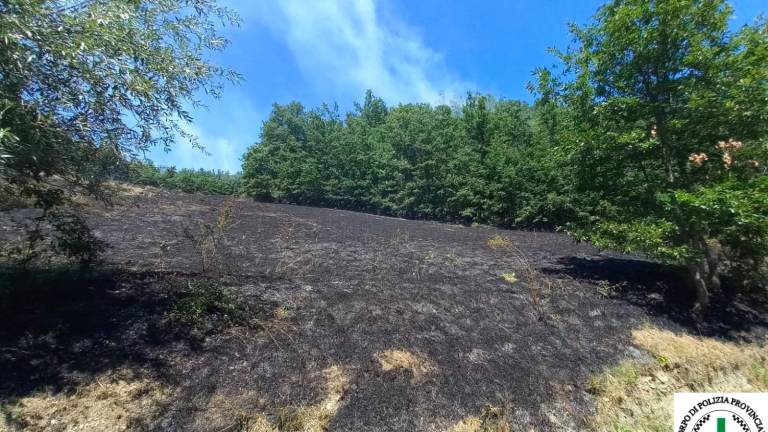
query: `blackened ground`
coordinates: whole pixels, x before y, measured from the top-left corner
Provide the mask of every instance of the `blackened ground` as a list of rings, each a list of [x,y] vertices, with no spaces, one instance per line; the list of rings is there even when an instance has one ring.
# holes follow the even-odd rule
[[[132,367],[170,384],[176,391],[159,418],[146,418],[139,427],[151,430],[222,430],[232,421],[210,413],[211,400],[222,397],[253,413],[274,413],[278,407],[312,405],[324,399],[323,369],[340,366],[350,378],[328,428],[332,431],[444,431],[464,417],[478,415],[485,405],[506,407],[520,430],[579,430],[594,406],[585,389],[591,375],[626,358],[645,355],[631,345],[631,331],[648,323],[666,328],[737,339],[764,335],[765,319],[722,300],[711,324],[699,325],[685,312],[689,294],[676,270],[643,260],[599,251],[560,234],[504,230],[395,219],[351,212],[146,190],[115,207],[91,211],[90,221],[98,236],[112,245],[99,272],[77,280],[57,273],[9,276],[3,279],[16,285],[0,308],[3,324],[0,328],[0,399],[22,396],[43,388],[66,392],[84,378],[118,368]],[[210,280],[239,291],[264,325],[232,329],[203,339],[175,331],[168,325],[169,285]],[[228,204],[234,209],[234,221],[216,252],[210,271],[203,276],[201,257],[187,233],[199,233],[203,223],[215,224],[219,209]],[[376,356],[389,349],[412,353],[431,365],[430,373],[421,378],[406,369],[383,370]],[[24,211],[2,213],[3,239],[14,238],[13,226],[26,215]]]

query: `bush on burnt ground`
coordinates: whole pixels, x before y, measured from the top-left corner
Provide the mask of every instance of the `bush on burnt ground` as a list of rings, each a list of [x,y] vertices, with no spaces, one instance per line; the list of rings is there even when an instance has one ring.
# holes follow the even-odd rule
[[[167,315],[171,321],[184,327],[193,335],[200,337],[220,332],[229,328],[241,326],[258,327],[258,319],[247,302],[233,290],[225,288],[215,282],[209,281],[190,281],[185,286],[174,289],[173,299]]]
[[[58,386],[66,383],[66,372],[96,373],[129,364],[157,366],[157,354],[167,345],[178,341],[188,343],[193,350],[207,337],[213,337],[234,327],[258,328],[258,323],[268,321],[275,306],[256,297],[243,297],[235,289],[223,287],[220,282],[205,278],[159,273],[136,273],[113,270],[95,271],[85,274],[70,267],[20,270],[16,267],[0,267],[0,316],[4,317],[0,331],[0,369],[7,371],[0,385],[0,398],[38,386]]]

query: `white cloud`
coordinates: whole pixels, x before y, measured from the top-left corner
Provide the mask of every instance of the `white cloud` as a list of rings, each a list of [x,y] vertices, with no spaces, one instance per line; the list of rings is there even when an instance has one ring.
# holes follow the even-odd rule
[[[248,20],[256,20],[270,28],[275,35],[286,43],[303,73],[312,84],[322,87],[332,86],[335,96],[358,98],[368,88],[389,102],[444,102],[452,100],[470,88],[468,84],[451,77],[438,53],[426,46],[417,35],[401,22],[384,16],[373,0],[270,0],[244,6],[249,10],[243,11],[243,5],[236,5]]]
[[[212,136],[203,131],[201,127],[195,124],[188,123],[184,123],[180,126],[184,132],[197,137],[198,143],[203,146],[205,153],[200,149],[195,147],[189,142],[181,137],[172,151],[177,153],[178,167],[217,169],[232,172],[239,171],[240,167],[238,161],[239,155],[236,155],[234,146],[230,139],[220,136]]]
[[[200,108],[192,110],[195,115],[195,123],[180,122],[180,126],[185,133],[195,136],[205,152],[198,148],[182,136],[178,136],[169,153],[160,148],[153,148],[147,156],[158,165],[186,168],[230,171],[234,173],[241,170],[240,158],[251,144],[256,140],[263,116],[242,96],[236,94],[229,96],[225,95],[221,101],[215,101],[216,105],[208,109]]]
[[[148,155],[158,166],[174,166],[178,168],[187,168],[229,171],[233,173],[239,171],[238,155],[235,154],[235,148],[229,138],[218,136],[211,136],[205,133],[198,125],[190,123],[182,123],[181,127],[184,132],[197,137],[199,144],[203,146],[205,151],[193,146],[191,142],[183,137],[179,136],[169,152],[165,153],[162,148],[153,148]]]
[[[379,7],[376,0],[221,0],[239,12],[245,21],[245,27],[262,25],[287,47],[307,82],[318,90],[318,94],[343,102],[360,99],[366,89],[370,89],[389,103],[422,102],[441,103],[454,101],[474,87],[452,75],[439,53],[425,45],[417,33]],[[210,110],[193,110],[195,124],[183,125],[186,131],[197,137],[210,156],[180,138],[168,154],[155,148],[148,156],[159,165],[173,165],[180,168],[220,169],[235,172],[241,169],[239,158],[256,139],[266,114],[254,106],[266,101],[252,101],[238,86],[225,91],[223,99],[209,102]],[[259,52],[254,50],[253,57],[243,60],[251,62],[260,62]],[[263,59],[268,68],[270,59]],[[306,83],[296,83],[298,88]]]

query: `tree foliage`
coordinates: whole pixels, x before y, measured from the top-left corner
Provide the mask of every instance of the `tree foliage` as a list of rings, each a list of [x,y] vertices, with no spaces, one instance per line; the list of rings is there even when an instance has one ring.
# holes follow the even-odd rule
[[[163,168],[154,166],[153,164],[135,161],[128,166],[125,175],[119,177],[130,182],[141,185],[158,187],[190,193],[197,193],[227,195],[234,195],[240,193],[240,175],[221,171],[215,171],[200,169],[177,169],[173,167]]]
[[[237,75],[207,61],[208,53],[223,49],[227,42],[216,33],[219,26],[237,23],[237,18],[229,9],[219,6],[212,0],[7,0],[0,3],[0,184],[6,195],[26,196],[44,211],[41,221],[53,214],[52,209],[62,205],[72,191],[100,195],[101,184],[118,164],[155,146],[168,147],[179,136],[190,138],[179,125],[191,119],[185,107],[198,104],[196,96],[203,92],[216,96],[224,82],[238,79]]]
[[[697,287],[699,304],[706,307],[711,291],[718,290],[725,257],[746,254],[758,265],[768,251],[767,212],[765,197],[768,127],[768,29],[764,20],[732,32],[727,29],[732,10],[723,0],[613,0],[601,8],[591,23],[583,27],[571,26],[575,46],[559,55],[565,68],[559,83],[547,76],[556,89],[559,103],[571,113],[574,127],[568,152],[579,207],[588,216],[572,222],[571,229],[578,236],[603,246],[630,252],[642,252],[671,261],[686,264]]]

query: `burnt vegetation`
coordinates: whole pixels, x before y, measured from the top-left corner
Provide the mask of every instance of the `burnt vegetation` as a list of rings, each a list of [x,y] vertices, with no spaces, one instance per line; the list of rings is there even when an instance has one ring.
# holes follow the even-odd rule
[[[526,425],[537,430],[577,428],[591,420],[591,378],[619,359],[636,358],[632,330],[650,324],[671,331],[744,341],[759,339],[767,331],[764,316],[738,302],[718,300],[717,319],[698,321],[687,306],[695,300],[694,292],[681,293],[684,277],[673,269],[646,260],[607,253],[555,233],[505,230],[399,219],[341,211],[145,189],[114,207],[92,212],[87,219],[96,234],[111,244],[100,267],[86,274],[73,271],[4,272],[2,367],[8,372],[1,388],[7,404],[38,397],[41,389],[64,396],[108,374],[127,369],[170,389],[151,416],[139,416],[131,423],[136,430],[214,430],[259,424],[277,430],[299,430],[307,424],[331,430],[440,430],[484,424],[506,424],[508,415],[524,416]],[[199,237],[223,217],[232,221],[217,240],[217,253],[227,256],[203,269],[198,237],[183,235],[194,226]],[[36,424],[26,411],[11,408],[10,419]]]

